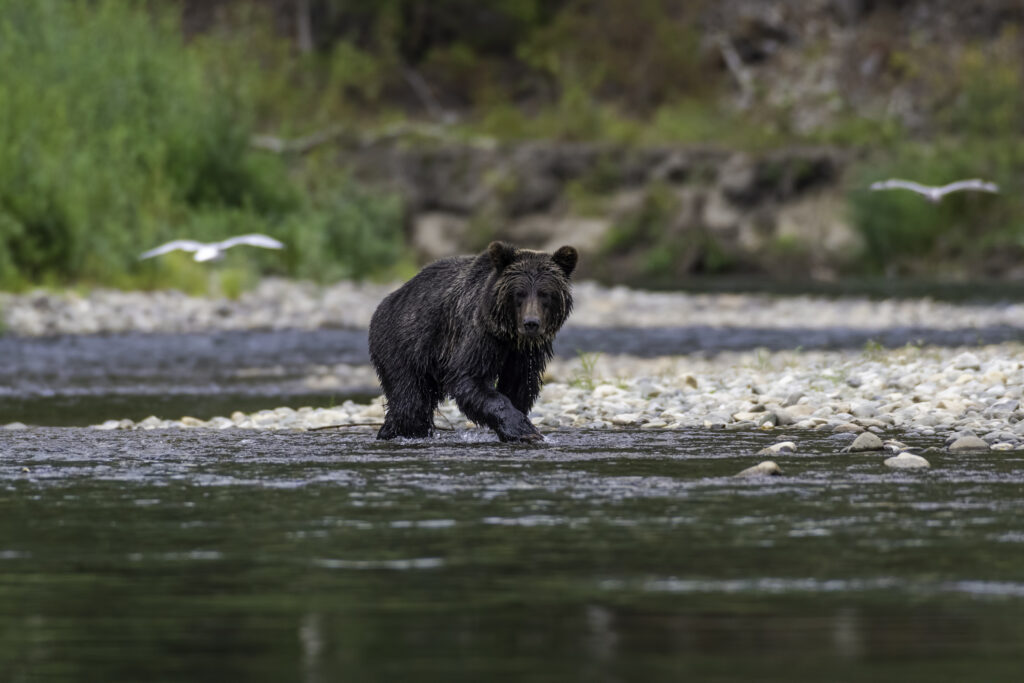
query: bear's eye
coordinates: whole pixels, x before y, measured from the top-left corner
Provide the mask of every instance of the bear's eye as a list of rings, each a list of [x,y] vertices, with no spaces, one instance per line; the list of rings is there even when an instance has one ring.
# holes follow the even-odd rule
[[[525,300],[527,295],[525,291],[515,291],[514,297],[517,303],[521,303]]]
[[[548,292],[544,291],[539,291],[537,294],[538,299],[542,301],[546,301],[550,299],[550,295]]]

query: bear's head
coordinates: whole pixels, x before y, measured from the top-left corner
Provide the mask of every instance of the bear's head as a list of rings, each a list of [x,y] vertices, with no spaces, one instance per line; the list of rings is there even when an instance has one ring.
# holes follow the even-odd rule
[[[565,245],[552,254],[516,248],[501,242],[492,242],[487,249],[495,274],[491,312],[492,321],[502,335],[516,340],[521,343],[550,343],[571,312],[573,303],[569,278],[577,263],[578,257],[577,249]]]

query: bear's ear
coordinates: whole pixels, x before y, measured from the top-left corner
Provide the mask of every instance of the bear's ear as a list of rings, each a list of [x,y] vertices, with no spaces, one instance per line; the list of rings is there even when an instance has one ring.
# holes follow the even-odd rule
[[[576,267],[578,259],[578,252],[573,246],[563,246],[556,251],[552,256],[552,260],[559,266],[568,278]]]
[[[497,272],[500,273],[517,258],[517,252],[516,248],[508,244],[498,241],[493,241],[488,248],[488,253]]]

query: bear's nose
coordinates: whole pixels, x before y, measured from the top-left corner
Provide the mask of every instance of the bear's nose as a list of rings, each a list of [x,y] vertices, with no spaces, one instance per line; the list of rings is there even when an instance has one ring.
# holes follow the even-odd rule
[[[534,317],[524,317],[523,324],[524,328],[527,333],[534,334],[538,332],[540,328],[540,322],[538,317]]]

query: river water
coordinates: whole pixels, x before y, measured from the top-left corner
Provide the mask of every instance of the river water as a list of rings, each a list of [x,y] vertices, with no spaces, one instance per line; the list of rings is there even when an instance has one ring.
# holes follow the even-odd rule
[[[800,453],[783,459],[784,476],[759,480],[731,478],[776,437],[763,433],[586,431],[556,432],[540,447],[511,447],[476,429],[418,442],[380,444],[365,434],[174,431],[98,432],[74,427],[0,432],[0,660],[5,680],[189,681],[484,680],[1018,680],[1024,660],[1024,511],[1019,454],[931,456],[934,468],[921,474],[890,471],[878,454],[839,455],[836,437],[800,434]]]
[[[1024,661],[1024,458],[1021,454],[929,455],[933,469],[912,473],[888,470],[881,454],[839,454],[845,438],[817,433],[680,431],[558,431],[538,448],[500,444],[485,430],[446,432],[425,441],[377,443],[369,433],[174,430],[100,432],[77,426],[119,417],[227,414],[231,409],[326,403],[339,395],[310,391],[301,379],[313,365],[365,363],[365,332],[324,331],[0,339],[0,424],[19,419],[34,426],[0,434],[0,680],[193,681],[537,680],[542,681],[757,680],[798,681],[1019,680]],[[766,331],[673,332],[585,331],[561,338],[559,352],[638,349],[658,353],[774,345]],[[798,454],[777,457],[785,476],[751,481],[730,476],[759,460],[757,450],[787,436],[799,442]],[[831,330],[819,342],[831,348],[864,344],[853,332]],[[347,386],[345,396],[376,394],[376,386]],[[962,331],[996,341],[1009,330]]]

